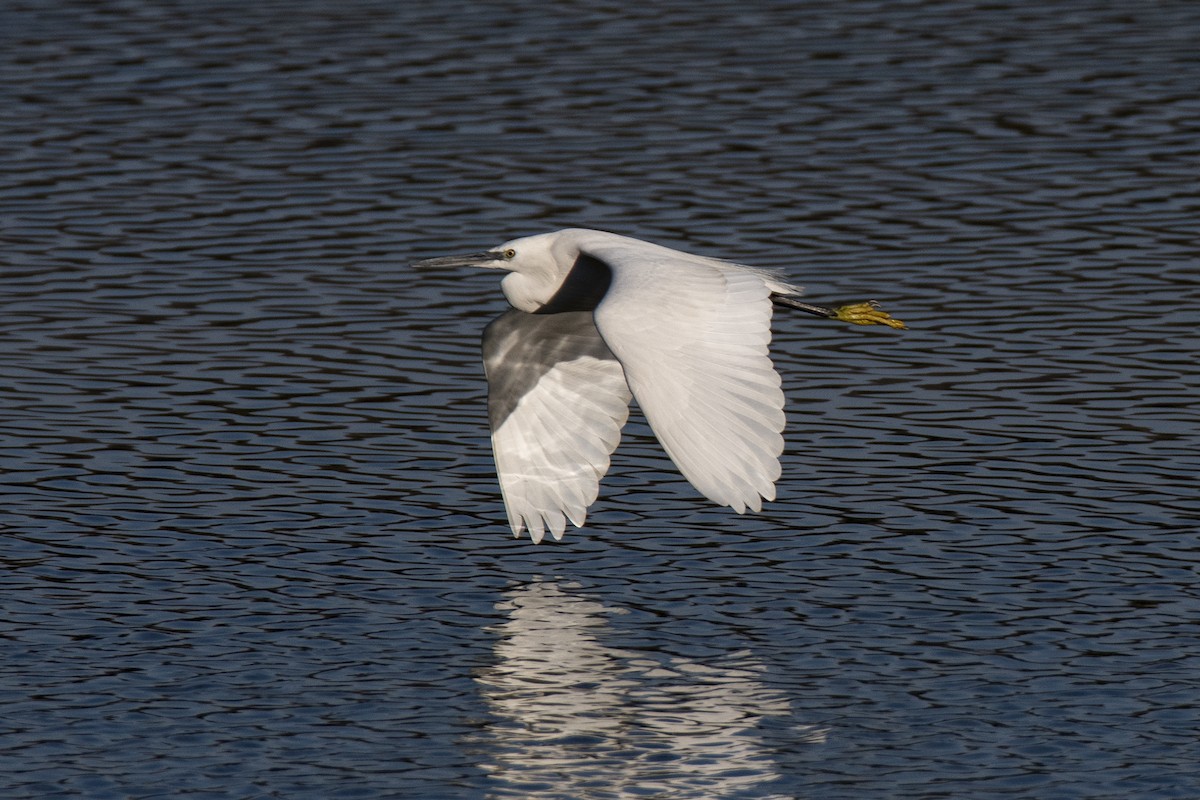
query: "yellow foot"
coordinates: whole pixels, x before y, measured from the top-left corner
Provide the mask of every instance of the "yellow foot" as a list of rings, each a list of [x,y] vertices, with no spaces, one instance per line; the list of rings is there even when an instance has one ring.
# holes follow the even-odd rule
[[[869,301],[841,306],[834,309],[836,319],[853,324],[864,325],[882,324],[895,329],[906,329],[906,325],[902,321],[893,318],[886,312],[881,309],[880,304],[875,301]]]

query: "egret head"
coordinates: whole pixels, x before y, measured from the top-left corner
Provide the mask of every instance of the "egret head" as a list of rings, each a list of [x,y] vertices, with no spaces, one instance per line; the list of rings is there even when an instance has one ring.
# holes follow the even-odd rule
[[[414,263],[417,268],[469,266],[508,271],[501,285],[504,295],[515,308],[531,312],[539,309],[552,300],[582,255],[577,238],[582,231],[568,229],[563,231],[514,239],[485,252],[454,256],[438,257]],[[608,284],[606,279],[603,288],[593,294],[601,295]]]
[[[561,265],[569,266],[578,255],[578,247],[572,247],[571,231],[561,231],[555,233],[530,236],[511,240],[488,251],[461,255],[438,257],[415,262],[414,266],[419,268],[456,267],[466,266],[505,270],[510,272],[555,274]]]

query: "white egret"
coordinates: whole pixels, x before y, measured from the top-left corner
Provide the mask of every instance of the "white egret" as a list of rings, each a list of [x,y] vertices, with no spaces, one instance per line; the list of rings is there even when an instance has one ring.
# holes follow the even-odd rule
[[[799,302],[800,289],[772,272],[678,251],[616,234],[586,229],[569,229],[512,240],[484,253],[426,259],[418,267],[472,266],[507,271],[500,288],[513,308],[486,329],[483,344],[494,458],[511,528],[517,538],[526,527],[535,543],[548,531],[560,540],[568,520],[581,528],[618,442],[632,394],[670,458],[701,495],[741,513],[774,499],[783,448],[784,394],[768,353],[772,304],[852,323],[905,327],[872,302],[829,308]]]

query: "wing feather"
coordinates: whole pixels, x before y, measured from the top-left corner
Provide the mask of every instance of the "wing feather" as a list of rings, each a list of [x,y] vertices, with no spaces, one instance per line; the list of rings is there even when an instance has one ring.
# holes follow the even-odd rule
[[[594,312],[596,328],[623,367],[627,382],[662,445],[687,479],[705,496],[740,513],[747,509],[760,510],[762,499],[774,500],[783,448],[784,400],[779,377],[769,358],[771,307],[770,294],[782,284],[763,272],[608,235],[601,235],[583,245],[584,252],[606,263],[613,274],[609,290]]]
[[[527,528],[532,539],[539,543],[547,530],[557,539],[563,535],[568,518],[576,527],[583,526],[587,509],[597,498],[599,481],[606,472],[628,414],[630,394],[622,368],[597,332],[590,312],[535,315],[511,309],[490,324],[483,335],[483,357],[489,385],[489,413],[494,458],[509,521],[515,536]]]

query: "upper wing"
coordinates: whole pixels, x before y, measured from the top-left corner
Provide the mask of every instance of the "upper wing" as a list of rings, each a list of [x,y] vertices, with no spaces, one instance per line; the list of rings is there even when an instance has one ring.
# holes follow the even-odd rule
[[[533,541],[540,542],[547,528],[557,540],[563,535],[567,517],[578,527],[583,525],[587,509],[597,498],[599,480],[607,470],[628,414],[630,394],[621,366],[600,337],[589,312],[536,315],[511,309],[488,325],[483,337],[483,358],[489,385],[489,413],[494,457],[509,519],[515,537],[527,526]]]
[[[627,382],[659,440],[685,477],[705,496],[740,513],[761,508],[761,498],[774,499],[783,447],[784,403],[781,382],[769,359],[771,288],[779,283],[765,273],[613,236],[586,244],[584,251],[605,262],[612,272],[612,284],[594,313],[597,328],[624,369]]]

